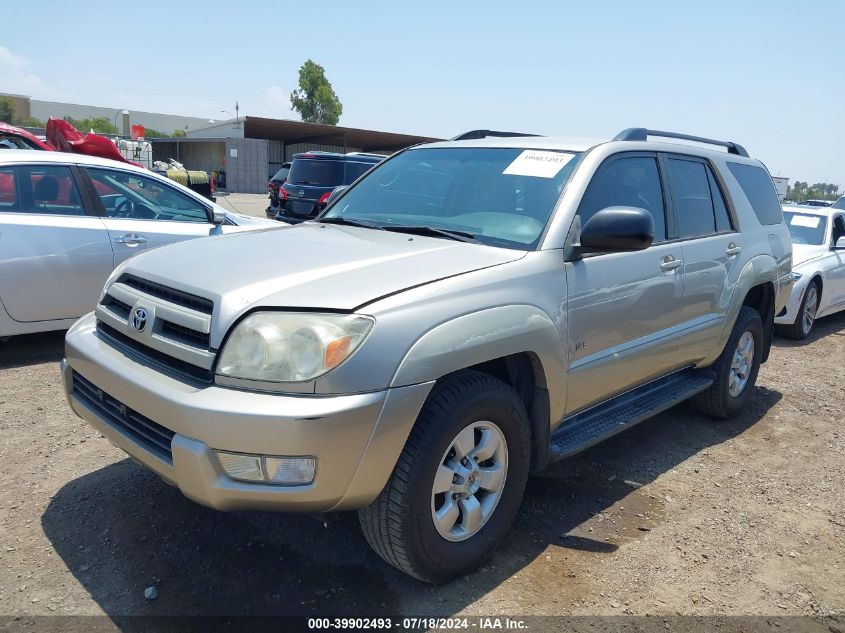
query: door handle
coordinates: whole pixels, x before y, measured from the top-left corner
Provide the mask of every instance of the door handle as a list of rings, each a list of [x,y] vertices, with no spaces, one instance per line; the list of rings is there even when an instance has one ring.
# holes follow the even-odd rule
[[[730,242],[727,246],[725,251],[728,256],[734,256],[741,252],[741,247],[732,242]]]
[[[661,258],[660,269],[665,272],[671,271],[676,269],[682,266],[683,262],[671,255],[667,255]]]
[[[122,244],[132,247],[149,242],[146,237],[142,235],[134,234],[127,234],[120,237],[115,238],[115,243]]]

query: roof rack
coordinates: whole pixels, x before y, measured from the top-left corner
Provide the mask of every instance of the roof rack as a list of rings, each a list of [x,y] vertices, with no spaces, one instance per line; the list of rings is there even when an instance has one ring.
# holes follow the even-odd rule
[[[540,135],[528,133],[512,132],[489,130],[480,130],[472,130],[459,135],[451,139],[451,141],[483,139],[489,137],[535,137]]]
[[[382,159],[386,158],[385,155],[366,152],[361,152],[358,151],[354,152],[347,152],[346,156],[353,156],[368,157]]]
[[[739,144],[729,141],[724,141],[690,135],[686,134],[655,130],[651,130],[644,128],[628,128],[616,135],[613,140],[616,141],[646,141],[648,136],[654,136],[666,138],[671,138],[721,146],[727,148],[728,153],[734,154],[745,157],[749,157],[748,152]]]

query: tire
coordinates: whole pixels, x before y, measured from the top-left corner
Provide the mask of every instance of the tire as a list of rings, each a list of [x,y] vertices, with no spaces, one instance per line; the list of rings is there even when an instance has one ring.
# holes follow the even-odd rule
[[[715,380],[709,388],[692,399],[691,404],[697,409],[714,418],[726,419],[734,416],[744,407],[751,395],[760,367],[764,343],[763,322],[758,312],[747,306],[742,306],[730,336],[723,351],[711,368],[715,374]],[[745,381],[738,393],[732,393],[732,369],[740,342],[748,332],[753,340],[753,350],[744,364],[745,372],[737,372],[745,377]]]
[[[796,316],[794,323],[790,325],[777,325],[776,330],[778,334],[796,340],[803,340],[808,337],[815,321],[817,311],[821,296],[820,285],[817,279],[812,279],[808,285]],[[809,298],[811,303],[807,302]]]
[[[377,499],[357,513],[363,532],[371,547],[387,562],[405,573],[426,582],[441,582],[471,571],[496,547],[509,530],[521,502],[529,471],[531,446],[530,427],[525,407],[515,391],[503,382],[477,371],[462,371],[438,382],[423,407],[387,484]],[[459,451],[471,458],[475,453],[464,450],[467,444],[458,441],[460,432],[464,439],[471,437],[476,444],[473,450],[480,449],[489,436],[499,438],[486,446],[504,446],[504,476],[495,499],[483,487],[482,471],[492,471],[503,462],[501,449],[476,465],[467,461],[475,471],[465,479],[458,476],[449,480],[449,486],[481,486],[473,498],[489,511],[473,533],[464,529],[468,515],[464,508],[477,509],[463,494],[449,492],[434,494],[435,486],[442,487],[442,464],[457,464]],[[449,519],[435,523],[435,513],[444,511],[451,500],[461,518],[446,536]],[[453,471],[446,473],[451,479]]]

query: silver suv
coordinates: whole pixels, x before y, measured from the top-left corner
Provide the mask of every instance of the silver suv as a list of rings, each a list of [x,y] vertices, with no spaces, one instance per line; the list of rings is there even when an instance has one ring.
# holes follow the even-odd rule
[[[71,407],[110,440],[198,503],[222,510],[332,511],[357,509],[366,538],[385,561],[418,578],[436,583],[475,567],[506,534],[520,504],[527,477],[686,399],[715,417],[726,418],[745,406],[770,347],[774,316],[784,307],[792,285],[791,244],[771,178],[762,164],[733,143],[634,128],[600,144],[530,136],[484,138],[422,145],[395,154],[338,195],[317,221],[159,248],[123,263],[108,280],[95,311],[77,322],[67,335],[64,381]],[[699,145],[650,142],[649,135],[696,141]]]

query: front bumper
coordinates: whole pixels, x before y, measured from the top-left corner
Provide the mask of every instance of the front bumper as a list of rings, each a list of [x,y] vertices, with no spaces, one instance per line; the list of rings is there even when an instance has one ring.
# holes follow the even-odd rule
[[[369,504],[384,487],[433,382],[369,393],[325,397],[250,392],[212,385],[191,385],[161,373],[112,346],[97,334],[93,315],[86,316],[69,329],[66,340],[66,358],[62,364],[64,386],[72,409],[113,443],[137,461],[177,487],[191,500],[219,510],[254,509],[289,511],[325,511],[357,508]],[[317,473],[311,485],[277,485],[236,481],[226,476],[213,449],[243,453],[317,457]],[[170,444],[171,459],[154,452],[87,402],[74,387],[74,372],[131,410],[175,433]]]
[[[776,314],[775,320],[775,324],[791,325],[795,322],[809,282],[809,277],[805,275],[800,279],[794,282],[789,297],[786,302],[785,308]]]

